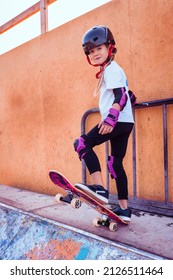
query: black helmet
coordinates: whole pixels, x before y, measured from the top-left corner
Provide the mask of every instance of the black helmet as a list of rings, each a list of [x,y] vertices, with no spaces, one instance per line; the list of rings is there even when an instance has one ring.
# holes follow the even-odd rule
[[[84,35],[82,41],[82,46],[84,51],[86,55],[89,55],[89,51],[98,46],[103,44],[110,45],[115,45],[115,41],[111,32],[107,27],[103,26],[99,25],[101,26],[95,26],[88,30]]]

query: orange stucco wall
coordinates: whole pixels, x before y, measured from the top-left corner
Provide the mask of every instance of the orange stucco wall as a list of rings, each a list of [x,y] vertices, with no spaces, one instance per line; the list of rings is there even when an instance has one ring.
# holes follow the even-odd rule
[[[123,67],[128,77],[130,88],[138,95],[138,102],[172,97],[173,81],[172,77],[173,67],[173,54],[172,50],[173,40],[172,32],[173,22],[173,2],[169,0],[147,0],[143,1],[137,0],[114,0],[68,23],[30,41],[0,56],[0,94],[1,98],[0,109],[0,183],[40,192],[51,194],[57,193],[48,177],[48,170],[56,169],[64,173],[72,182],[81,181],[81,163],[73,149],[73,142],[80,134],[80,123],[83,113],[90,108],[97,107],[98,98],[93,98],[92,93],[96,83],[95,74],[98,70],[88,64],[81,48],[81,38],[89,27],[99,24],[107,25],[115,35],[118,51],[116,59]],[[164,179],[163,173],[162,116],[159,108],[139,110],[136,115],[137,147],[137,172],[138,196],[141,197],[162,200]],[[172,105],[169,105],[168,116],[169,170],[169,199],[173,202],[173,163],[173,126],[172,122],[173,114]],[[125,163],[129,179],[130,193],[132,193],[132,163],[131,144],[130,140]],[[99,115],[90,117],[87,121],[87,129],[99,119]],[[100,155],[103,166],[105,172],[105,161],[103,148],[98,146],[97,150]],[[111,183],[111,191],[115,192],[115,188]]]

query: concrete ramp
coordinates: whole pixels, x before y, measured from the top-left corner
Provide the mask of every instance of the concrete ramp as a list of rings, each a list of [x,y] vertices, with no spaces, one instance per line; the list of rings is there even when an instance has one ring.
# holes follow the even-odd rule
[[[164,259],[145,252],[140,250],[112,242],[85,231],[74,228],[45,218],[41,218],[40,216],[26,212],[4,204],[0,204],[0,259],[3,260],[75,260],[116,260],[114,259],[123,260],[132,260]]]

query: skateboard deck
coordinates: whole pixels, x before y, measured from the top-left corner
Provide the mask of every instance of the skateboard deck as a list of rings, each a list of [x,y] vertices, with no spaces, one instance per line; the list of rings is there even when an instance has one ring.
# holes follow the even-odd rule
[[[81,204],[81,201],[86,203],[93,208],[98,212],[104,216],[101,218],[96,218],[92,221],[95,226],[102,226],[100,225],[108,226],[111,231],[116,231],[117,229],[117,222],[124,223],[122,224],[127,224],[129,223],[124,221],[108,208],[104,205],[102,204],[94,198],[80,189],[79,189],[69,182],[67,178],[63,175],[55,170],[51,170],[49,173],[49,176],[51,180],[54,184],[58,186],[66,192],[66,196],[63,196],[61,193],[56,195],[55,199],[60,203],[64,202],[67,203],[71,204],[72,207],[76,208],[80,208]]]

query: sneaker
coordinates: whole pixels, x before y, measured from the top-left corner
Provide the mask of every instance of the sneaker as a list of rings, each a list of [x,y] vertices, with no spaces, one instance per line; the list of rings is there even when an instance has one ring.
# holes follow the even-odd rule
[[[131,209],[129,208],[125,209],[121,209],[121,208],[119,205],[118,207],[110,209],[110,210],[120,217],[123,221],[128,222],[132,221],[131,220]]]
[[[80,183],[76,183],[75,186],[76,187],[91,195],[93,197],[100,201],[102,203],[107,204],[108,202],[109,194],[108,190],[104,189],[105,188],[100,185],[89,185]]]

